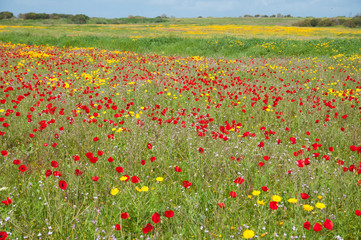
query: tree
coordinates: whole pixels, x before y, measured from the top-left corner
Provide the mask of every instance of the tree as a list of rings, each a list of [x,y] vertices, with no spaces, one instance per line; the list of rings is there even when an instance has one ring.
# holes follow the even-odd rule
[[[35,20],[36,18],[36,13],[32,12],[28,13],[25,13],[24,15],[24,19],[30,19]]]
[[[0,12],[0,20],[5,19],[9,19],[14,17],[13,13],[12,12],[4,11],[2,12]]]
[[[80,24],[85,24],[89,18],[89,17],[83,14],[78,14],[74,16],[71,19],[73,23]]]

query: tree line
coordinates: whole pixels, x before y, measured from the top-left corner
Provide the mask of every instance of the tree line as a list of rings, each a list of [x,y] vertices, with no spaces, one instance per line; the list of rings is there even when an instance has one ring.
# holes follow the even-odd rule
[[[342,18],[328,18],[322,19],[324,18],[318,18],[306,19],[293,24],[294,26],[305,27],[328,27],[338,25],[342,25],[350,28],[361,27],[361,15],[357,15],[350,19]]]
[[[78,24],[83,24],[87,22],[90,18],[86,15],[82,14],[78,14],[74,15],[70,14],[60,14],[54,13],[50,14],[44,13],[38,13],[31,12],[27,13],[20,13],[17,18],[28,20],[33,20],[54,19],[68,19],[72,22]],[[5,19],[10,19],[15,17],[13,13],[6,11],[2,11],[4,12],[0,12],[0,20]]]

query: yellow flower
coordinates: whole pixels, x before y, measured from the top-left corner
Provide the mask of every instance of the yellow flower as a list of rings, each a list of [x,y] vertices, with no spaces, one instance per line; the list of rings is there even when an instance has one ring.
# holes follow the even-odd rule
[[[319,196],[316,198],[321,199],[322,199],[322,196]]]
[[[272,198],[272,200],[276,202],[280,202],[282,198],[281,197],[277,195],[273,195]]]
[[[142,191],[147,192],[149,189],[149,187],[145,186],[144,185],[141,189]]]
[[[142,189],[141,189],[137,187],[136,186],[136,190],[139,192],[142,192]]]
[[[252,193],[252,195],[256,196],[260,195],[261,192],[256,190],[255,189]]]
[[[247,229],[247,230],[244,231],[243,236],[245,239],[249,239],[254,237],[255,235],[254,231],[252,230]]]
[[[128,178],[125,176],[123,176],[119,179],[122,181],[126,181]]]
[[[262,199],[261,201],[257,200],[257,203],[260,205],[265,205],[265,203]]]
[[[291,198],[287,201],[290,203],[296,203],[299,201],[295,198]]]
[[[110,195],[116,195],[119,191],[119,189],[117,188],[113,188],[110,193],[112,194]]]
[[[309,211],[311,211],[315,208],[313,206],[309,205],[303,205],[304,210]]]
[[[316,206],[316,208],[322,209],[326,207],[325,204],[321,203],[317,203],[315,206]]]
[[[163,177],[158,177],[157,176],[156,181],[160,182],[163,181]]]

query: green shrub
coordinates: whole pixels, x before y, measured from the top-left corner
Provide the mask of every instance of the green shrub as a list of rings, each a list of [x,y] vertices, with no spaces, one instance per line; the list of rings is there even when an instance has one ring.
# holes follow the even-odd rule
[[[353,18],[352,19],[352,20],[355,24],[357,26],[361,26],[361,16],[357,16]]]
[[[293,26],[304,27],[309,27],[313,26],[311,25],[311,21],[310,19],[307,19],[300,21],[293,24]]]
[[[356,27],[356,25],[352,19],[350,20],[348,20],[343,23],[343,25],[347,27],[352,28]]]
[[[336,25],[336,22],[332,19],[323,19],[325,20],[322,20],[316,25],[322,27],[327,27]]]
[[[71,19],[72,22],[76,24],[84,24],[88,21],[86,20],[89,20],[89,17],[83,14],[78,14],[74,16]]]
[[[2,12],[0,12],[0,20],[5,19],[9,19],[14,17],[13,13],[12,12],[4,11]]]
[[[321,19],[314,18],[310,20],[310,24],[313,28],[314,27],[318,26],[321,20]]]

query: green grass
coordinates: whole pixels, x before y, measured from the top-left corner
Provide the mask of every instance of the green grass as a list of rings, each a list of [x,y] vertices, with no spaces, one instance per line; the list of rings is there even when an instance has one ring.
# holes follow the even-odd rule
[[[40,36],[29,33],[0,33],[0,41],[16,43],[22,43],[30,45],[48,45],[62,47],[93,47],[111,50],[128,51],[140,53],[154,53],[158,54],[188,56],[190,55],[220,58],[222,57],[234,59],[246,56],[257,57],[319,57],[332,56],[342,54],[349,56],[361,53],[361,38],[345,39],[330,39],[308,40],[267,39],[242,39],[230,37],[203,39],[193,38],[166,37],[146,38],[136,39],[112,37],[90,36],[73,36],[75,37],[63,36],[58,37],[50,36]]]

